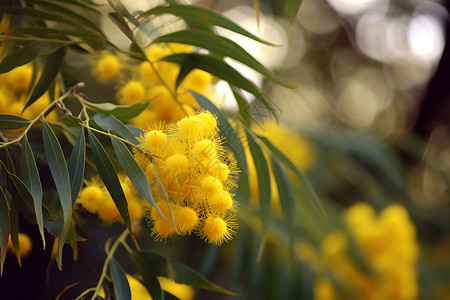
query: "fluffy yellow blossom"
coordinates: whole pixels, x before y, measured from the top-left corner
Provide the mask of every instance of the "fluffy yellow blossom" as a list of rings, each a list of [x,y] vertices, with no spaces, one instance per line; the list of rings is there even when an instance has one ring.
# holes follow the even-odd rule
[[[25,257],[31,252],[32,248],[32,242],[30,238],[27,234],[23,233],[18,233],[19,253],[20,257]],[[7,247],[7,249],[13,252],[14,252],[14,248],[11,240],[11,236],[9,236]]]
[[[118,78],[120,74],[121,70],[121,64],[120,60],[118,56],[110,52],[106,51],[101,51],[100,56],[94,63],[93,73],[97,78],[99,82],[106,83]]]
[[[129,81],[126,85],[121,88],[119,92],[120,97],[119,99],[122,104],[131,105],[136,103],[143,102],[145,99],[145,90],[143,85],[138,81]]]
[[[328,235],[322,240],[321,254],[325,265],[333,272],[342,288],[341,292],[337,291],[330,281],[323,278],[317,279],[314,286],[315,294],[315,299],[346,299],[337,295],[345,292],[362,299],[383,299],[406,300],[416,299],[418,292],[418,287],[416,265],[418,254],[418,247],[415,238],[415,230],[405,209],[399,205],[389,205],[377,215],[374,209],[366,203],[357,203],[343,213],[343,218],[356,245],[361,250],[366,263],[372,273],[367,273],[360,269],[348,252],[350,243],[349,237],[342,232],[336,232]]]
[[[218,133],[216,118],[208,112],[202,111],[192,116],[184,118],[177,122],[157,131],[151,130],[145,134],[141,140],[140,151],[135,152],[135,156],[139,157],[140,153],[154,154],[153,158],[158,176],[168,195],[171,209],[175,220],[175,225],[179,235],[188,235],[193,233],[202,237],[205,241],[216,244],[220,244],[231,239],[234,233],[235,224],[234,219],[236,211],[236,205],[231,193],[232,187],[234,187],[231,174],[236,173],[236,166],[228,161],[225,157]],[[152,233],[156,240],[165,240],[176,234],[171,217],[169,207],[159,194],[156,194],[157,204],[165,218],[160,215],[156,209],[152,208],[149,217],[153,226]],[[141,164],[142,159],[137,159],[143,169],[148,166]],[[155,180],[151,184],[153,189],[157,190]]]

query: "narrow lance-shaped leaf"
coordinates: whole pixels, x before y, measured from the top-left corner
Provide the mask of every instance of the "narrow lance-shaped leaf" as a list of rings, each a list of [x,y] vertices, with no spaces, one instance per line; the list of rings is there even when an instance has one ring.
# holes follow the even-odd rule
[[[21,179],[14,174],[9,172],[8,172],[7,183],[7,189],[11,195],[13,200],[17,205],[21,212],[21,216],[31,223],[36,225],[36,216],[34,208],[34,202],[33,197],[27,186],[21,181]]]
[[[101,127],[105,130],[111,130],[114,134],[119,134],[125,139],[131,143],[135,145],[139,145],[139,142],[134,135],[125,125],[112,115],[106,116],[99,114],[95,114],[94,117],[94,121]]]
[[[70,180],[71,192],[72,204],[72,208],[74,206],[83,181],[84,176],[85,160],[85,136],[83,127],[81,127],[79,132],[77,141],[73,149],[70,157],[68,163],[68,169]]]
[[[170,14],[180,17],[188,21],[202,22],[214,26],[218,26],[224,28],[265,44],[275,46],[272,43],[265,41],[251,33],[227,17],[214,11],[203,7],[191,5],[182,5],[171,1],[170,5],[164,5],[153,8],[141,14],[140,17],[144,17],[153,15]]]
[[[131,227],[127,201],[125,197],[124,193],[119,180],[117,176],[117,172],[111,160],[108,156],[106,152],[101,144],[92,132],[88,129],[88,135],[95,164],[98,172],[110,194],[125,224],[131,233]]]
[[[271,157],[271,161],[273,173],[277,183],[279,198],[284,219],[286,223],[287,230],[290,243],[291,247],[291,252],[294,248],[294,235],[295,225],[294,221],[295,215],[295,202],[294,195],[290,179],[287,173],[272,153]]]
[[[14,51],[3,59],[0,64],[0,73],[5,73],[10,71],[15,68],[23,65],[28,63],[34,59],[39,53],[35,42],[32,42],[21,48],[16,51]]]
[[[114,292],[116,299],[125,300],[131,300],[131,292],[129,284],[124,271],[123,269],[117,261],[113,258],[110,262],[110,271],[112,282],[113,282]]]
[[[290,159],[286,157],[283,153],[264,136],[257,136],[278,159],[287,167],[292,171],[301,182],[300,187],[301,192],[303,193],[305,197],[311,201],[315,206],[322,218],[329,224],[328,218],[321,202],[314,190],[314,189],[306,176],[294,165]]]
[[[51,128],[46,121],[42,119],[43,127],[43,141],[46,158],[57,190],[63,214],[64,225],[60,236],[58,240],[58,258],[57,260],[58,266],[61,270],[62,264],[62,251],[72,224],[72,204],[70,180],[68,170],[63,152],[56,136]]]
[[[287,17],[290,23],[295,19],[300,9],[303,0],[287,0]]]
[[[95,103],[89,102],[85,100],[85,104],[92,109],[102,114],[107,115],[113,115],[119,120],[123,122],[133,118],[137,116],[141,113],[148,107],[149,103],[137,103],[130,106],[124,105],[118,105],[110,103]]]
[[[7,247],[10,231],[10,220],[9,209],[6,197],[6,193],[4,191],[2,187],[0,187],[0,277],[2,276],[4,263],[6,257]]]
[[[25,127],[29,125],[30,121],[24,118],[18,116],[6,114],[0,114],[0,130],[9,129],[17,129]]]
[[[233,153],[238,163],[240,170],[246,174],[248,174],[247,163],[246,164],[245,152],[239,135],[229,122],[227,116],[220,110],[209,100],[205,97],[195,92],[190,91],[200,106],[205,109],[209,111],[213,114],[217,116],[218,120],[218,126],[220,135],[224,137],[225,141],[224,145],[230,149]]]
[[[30,146],[26,134],[22,140],[22,148],[20,170],[21,174],[21,178],[30,191],[33,197],[34,208],[36,215],[36,219],[41,237],[42,237],[43,247],[45,250],[45,240],[43,224],[42,199],[43,194],[42,187],[38,170],[36,164],[33,152]]]
[[[258,188],[258,195],[260,206],[260,210],[262,225],[262,239],[258,256],[258,260],[260,259],[264,248],[266,234],[269,227],[270,221],[271,188],[270,171],[266,160],[264,154],[259,146],[256,142],[254,138],[252,133],[245,129],[246,134],[248,143],[253,159],[255,167],[255,170],[257,170]]]
[[[150,204],[165,218],[156,204],[152,196],[150,188],[149,182],[144,172],[135,159],[127,147],[120,140],[115,137],[111,137],[112,144],[120,164],[138,192],[143,196],[146,201]]]
[[[66,47],[62,47],[47,56],[46,62],[42,71],[41,77],[39,79],[36,86],[33,91],[23,110],[23,111],[32,104],[47,91],[52,82],[54,81],[58,73],[64,58],[66,51]]]
[[[10,213],[9,211],[10,217],[10,233],[11,241],[19,266],[21,266],[20,254],[19,250],[18,229],[18,209],[15,201],[11,200],[9,203]]]
[[[146,260],[142,258],[134,252],[130,252],[129,254],[132,261],[138,271],[142,277],[142,282],[153,299],[158,300],[163,299],[163,292],[161,288],[160,284],[157,278],[158,275],[161,275],[156,268],[152,266],[157,265],[167,267],[167,262],[163,258],[159,256],[155,257],[150,257]],[[156,259],[156,263],[152,262]]]
[[[187,63],[193,66],[195,65],[197,69],[201,69],[226,81],[230,84],[247,91],[253,95],[272,113],[275,118],[278,117],[275,109],[268,99],[264,95],[260,88],[246,78],[239,72],[224,61],[216,57],[204,54],[199,54],[195,53],[185,54],[180,53],[164,57],[161,60],[176,63],[182,66],[183,64]]]
[[[265,76],[269,79],[277,83],[286,87],[293,88],[293,87],[282,80],[274,73],[265,67],[244,49],[232,40],[208,31],[193,29],[187,29],[170,33],[155,39],[151,43],[181,43],[203,48],[208,50],[219,56],[229,57],[239,62],[244,64]]]

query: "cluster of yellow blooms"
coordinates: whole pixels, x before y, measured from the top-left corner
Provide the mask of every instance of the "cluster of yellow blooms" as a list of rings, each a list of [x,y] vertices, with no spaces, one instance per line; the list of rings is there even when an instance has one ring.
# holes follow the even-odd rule
[[[170,210],[172,211],[178,234],[183,235],[197,234],[207,242],[218,244],[231,239],[236,225],[234,220],[236,205],[230,192],[234,186],[232,176],[236,171],[236,166],[228,161],[219,137],[216,118],[210,112],[202,111],[192,116],[184,118],[164,129],[156,127],[146,133],[140,146],[142,152],[135,152],[136,159],[145,171],[151,184],[155,184],[157,174],[164,187],[169,199],[169,206],[160,195],[156,195],[158,206],[165,218],[153,208],[149,217],[153,224],[153,233],[156,239],[163,240],[175,234],[175,229],[172,224]],[[142,153],[152,155],[155,166],[148,160],[148,156]]]
[[[0,74],[0,113],[21,116],[28,119],[33,119],[47,107],[51,102],[49,92],[46,92],[22,113],[22,111],[28,99],[26,94],[30,86],[33,73],[33,67],[31,63],[16,68],[6,73]],[[55,121],[57,116],[55,110],[46,117],[46,121]],[[59,93],[58,84],[55,87],[55,97],[59,97]]]
[[[369,204],[359,203],[349,208],[344,214],[344,220],[356,244],[361,251],[370,270],[369,274],[358,268],[355,261],[351,260],[348,251],[349,239],[341,232],[333,233],[325,237],[322,243],[321,256],[324,263],[334,274],[342,288],[341,292],[345,290],[358,298],[371,300],[384,299],[407,300],[416,298],[418,294],[416,263],[418,256],[418,246],[415,236],[415,229],[405,209],[399,205],[391,205],[384,209],[377,218],[375,211]],[[329,280],[320,276],[316,281],[314,286],[316,299],[345,299],[342,295]]]
[[[187,90],[191,90],[204,95],[208,95],[214,78],[208,73],[204,71],[196,69],[191,72],[184,80],[180,86],[175,90],[176,79],[180,69],[178,65],[170,62],[160,61],[160,59],[166,56],[177,53],[191,53],[194,47],[178,44],[158,44],[150,46],[146,53],[148,60],[132,66],[127,66],[120,57],[110,52],[102,52],[99,58],[94,65],[93,71],[99,81],[106,82],[111,82],[119,78],[129,77],[118,91],[117,95],[119,103],[126,105],[130,105],[150,101],[149,107],[137,117],[130,122],[139,128],[146,129],[153,123],[163,121],[167,123],[175,122],[186,116],[186,112],[190,116],[198,106],[194,98]],[[126,70],[130,71],[130,75],[125,75]]]
[[[228,160],[219,138],[216,118],[210,112],[202,111],[185,118],[164,128],[158,126],[146,132],[139,146],[139,151],[135,151],[135,158],[145,172],[153,191],[157,191],[157,178],[161,182],[168,196],[169,205],[158,192],[153,194],[162,215],[153,207],[148,215],[153,225],[153,234],[157,240],[164,240],[176,234],[172,221],[171,212],[173,213],[175,225],[179,235],[189,235],[194,232],[208,242],[216,244],[220,244],[231,239],[236,225],[234,218],[236,210],[236,204],[232,196],[231,191],[234,187],[232,176],[237,170],[235,165]],[[77,202],[88,211],[97,214],[105,223],[109,223],[120,220],[119,213],[112,199],[100,180],[94,178],[81,190]],[[131,220],[140,219],[146,207],[129,179],[123,175],[119,176],[128,203]],[[148,158],[152,156],[153,164]]]
[[[97,214],[100,220],[102,220],[106,225],[121,220],[119,211],[109,193],[99,177],[93,177],[90,181],[86,181],[85,187],[81,190],[77,199],[77,203],[79,204],[90,213]],[[141,219],[143,215],[143,202],[136,194],[134,190],[130,189],[129,178],[124,174],[120,173],[118,176],[126,197],[131,221],[133,221]]]

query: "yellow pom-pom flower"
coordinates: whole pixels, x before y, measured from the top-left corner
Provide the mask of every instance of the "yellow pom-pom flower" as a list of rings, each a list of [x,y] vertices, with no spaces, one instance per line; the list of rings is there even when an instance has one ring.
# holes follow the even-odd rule
[[[130,81],[119,91],[120,97],[120,102],[127,105],[131,105],[139,102],[143,102],[145,99],[145,90],[143,85],[138,81]]]
[[[82,189],[79,195],[79,203],[87,210],[92,213],[94,213],[97,211],[98,207],[101,202],[103,198],[103,192],[102,190],[99,186],[93,185],[89,186],[85,187],[87,188]]]
[[[121,69],[121,65],[119,57],[116,55],[106,51],[101,53],[101,56],[95,64],[93,72],[95,76],[97,76],[98,81],[106,83],[111,81],[115,79],[119,76]]]
[[[156,154],[161,152],[166,144],[167,144],[167,135],[163,132],[160,130],[151,130],[145,134],[145,140],[146,146],[150,149],[151,153]]]
[[[165,166],[165,171],[168,175],[170,177],[175,177],[181,174],[186,173],[189,169],[189,160],[185,155],[180,153],[176,153],[167,158]]]
[[[12,70],[8,73],[7,79],[13,90],[18,91],[26,91],[30,84],[33,72],[33,69],[31,65],[27,64],[28,65],[23,65]]]
[[[195,210],[190,207],[178,207],[174,212],[175,224],[177,228],[177,229],[181,235],[191,234],[191,233],[196,227],[198,223],[198,216]]]
[[[116,206],[116,205],[111,197],[108,193],[99,204],[97,211],[98,213],[98,217],[106,224],[110,224],[118,220],[120,216],[120,214]]]
[[[211,175],[215,177],[219,180],[223,182],[227,180],[229,177],[230,173],[230,169],[227,164],[226,164],[218,162],[211,165],[210,165],[208,170]]]
[[[212,213],[214,213],[223,212],[233,208],[233,199],[229,192],[225,191],[220,192],[217,196],[208,198],[207,202]]]
[[[217,148],[215,142],[211,140],[207,139],[202,140],[195,143],[192,149],[192,154],[194,159],[199,163],[205,166],[207,166],[218,163],[217,150]]]
[[[202,122],[195,118],[192,118],[186,117],[177,122],[178,127],[180,134],[180,138],[192,141],[196,141],[200,139],[203,135],[204,131],[204,126]]]
[[[219,196],[223,191],[222,184],[218,179],[213,176],[205,176],[201,181],[201,186],[202,194],[207,198],[213,198]]]
[[[33,245],[32,247],[32,242],[30,238],[27,234],[23,233],[18,233],[19,253],[20,257],[25,257],[31,252]],[[14,252],[14,248],[11,240],[11,236],[9,236],[7,247],[7,249],[13,252]]]
[[[201,234],[204,239],[211,243],[219,245],[230,240],[232,236],[231,227],[230,229],[225,220],[219,217],[210,216],[205,219]]]

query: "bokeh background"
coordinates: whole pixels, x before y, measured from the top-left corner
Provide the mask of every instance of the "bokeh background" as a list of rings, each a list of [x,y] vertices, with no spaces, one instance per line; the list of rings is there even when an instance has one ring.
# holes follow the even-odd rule
[[[282,222],[274,204],[274,222],[265,253],[257,263],[259,239],[255,215],[250,204],[240,211],[240,228],[236,237],[224,247],[206,246],[198,241],[181,240],[173,255],[186,262],[211,280],[240,294],[241,298],[296,299],[349,299],[348,294],[357,299],[449,299],[450,259],[449,213],[450,195],[450,96],[449,15],[447,3],[429,0],[304,0],[298,16],[290,22],[285,18],[284,1],[260,1],[257,14],[253,1],[207,0],[189,2],[219,11],[262,38],[278,45],[272,48],[226,31],[218,31],[237,42],[264,64],[294,85],[294,90],[280,87],[241,65],[229,62],[261,87],[277,108],[279,124],[275,124],[273,117],[247,95],[250,110],[259,124],[254,130],[267,136],[305,172],[327,212],[331,226],[311,207],[304,203],[296,209],[297,228],[296,259],[292,262],[283,230],[279,229]],[[406,225],[399,230],[399,237],[409,237],[418,253],[413,261],[416,293],[411,297],[378,298],[369,290],[377,284],[366,289],[345,283],[353,280],[350,273],[341,272],[325,252],[338,244],[329,241],[329,234],[345,230],[345,213],[357,203],[367,203],[378,215],[392,204],[399,204],[407,214]],[[54,299],[64,287],[75,282],[81,274],[85,279],[77,288],[95,286],[96,274],[91,269],[100,270],[104,257],[99,250],[107,235],[115,233],[117,228],[97,229],[93,225],[89,233],[96,237],[97,243],[90,241],[81,247],[81,255],[90,254],[91,267],[81,259],[72,263],[69,250],[66,254],[64,270],[61,274],[42,257],[50,257],[49,248],[44,255],[37,246],[23,262],[23,269],[19,271],[11,254],[6,260],[6,276],[0,280],[0,291],[14,291],[28,299]],[[65,71],[71,70],[72,82],[95,80],[87,71],[92,63],[80,54],[72,53],[72,59],[65,61]],[[223,109],[235,116],[238,109],[226,84],[217,82],[216,93]],[[87,85],[86,94],[99,99],[114,96],[118,88],[107,85]],[[370,274],[371,262],[350,248],[338,251],[346,252],[361,274]],[[118,45],[124,40],[108,20],[96,20]],[[130,1],[125,1],[131,11],[148,9],[156,4],[152,1]],[[40,240],[36,229],[23,222],[22,227],[35,241]],[[389,241],[379,229],[380,249],[400,240]],[[233,298],[200,291],[197,298]],[[163,30],[177,29],[178,23],[168,19]],[[149,241],[149,246],[165,252],[165,246]],[[399,243],[398,261],[408,246]],[[395,221],[382,230],[397,231]],[[316,259],[327,267],[313,267]],[[25,280],[29,289],[23,289],[21,283]],[[352,245],[352,234],[345,231]],[[46,285],[45,271],[51,285]],[[390,282],[400,288],[401,283]],[[63,295],[70,299],[69,291]]]

